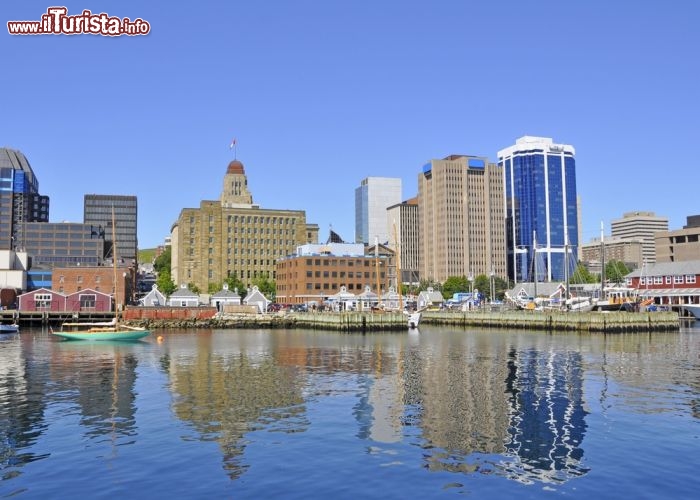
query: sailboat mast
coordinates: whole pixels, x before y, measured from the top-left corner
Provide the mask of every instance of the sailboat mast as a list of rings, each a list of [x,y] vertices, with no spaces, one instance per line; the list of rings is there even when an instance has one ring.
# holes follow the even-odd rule
[[[601,220],[601,299],[603,299],[605,295],[605,278],[606,280],[605,271],[605,257],[604,234],[604,224]]]
[[[399,310],[402,311],[404,310],[403,303],[403,299],[401,287],[401,276],[400,257],[400,253],[399,242],[397,236],[396,225],[394,220],[393,228],[395,245],[396,263],[396,272],[397,276],[396,280],[397,284],[397,290],[399,298]]]
[[[114,283],[115,315],[115,319],[118,323],[119,313],[118,292],[117,269],[117,249],[116,240],[115,217],[114,206],[112,206],[112,243],[113,277]]]
[[[534,279],[534,297],[537,297],[537,282],[538,278],[537,253],[536,233],[537,232],[533,231],[533,257]]]
[[[378,237],[375,237],[375,263],[376,285],[377,301],[378,305],[381,305],[381,292],[380,287],[379,266],[378,241]]]

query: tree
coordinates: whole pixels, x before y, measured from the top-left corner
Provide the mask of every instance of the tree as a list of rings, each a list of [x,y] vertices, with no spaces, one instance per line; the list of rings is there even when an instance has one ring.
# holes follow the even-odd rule
[[[449,276],[445,282],[442,286],[442,293],[444,298],[447,299],[451,298],[457,292],[466,292],[470,290],[470,285],[466,277],[467,276]]]
[[[598,281],[596,277],[590,273],[583,263],[579,263],[573,274],[569,280],[570,284],[576,284],[595,283]]]
[[[479,290],[479,293],[484,295],[487,298],[490,294],[490,278],[485,274],[480,274],[475,277],[473,285],[473,291]]]
[[[605,273],[606,281],[620,283],[624,278],[630,271],[626,265],[622,261],[616,260],[612,260],[606,264]]]
[[[201,291],[197,285],[191,282],[187,284],[189,290],[198,295],[202,292]]]
[[[274,280],[270,280],[267,276],[253,279],[253,284],[258,287],[259,291],[267,298],[271,300],[274,300],[276,292],[276,284]]]
[[[231,275],[225,281],[230,291],[237,291],[241,298],[244,298],[247,294],[247,290],[245,286],[241,280],[237,276]]]
[[[171,269],[171,256],[172,250],[170,246],[168,246],[161,255],[158,256],[153,263],[154,269],[158,274],[166,270],[170,275]]]
[[[158,274],[156,282],[158,288],[164,295],[168,296],[172,294],[176,289],[175,285],[171,278],[170,271],[169,269],[159,272]]]

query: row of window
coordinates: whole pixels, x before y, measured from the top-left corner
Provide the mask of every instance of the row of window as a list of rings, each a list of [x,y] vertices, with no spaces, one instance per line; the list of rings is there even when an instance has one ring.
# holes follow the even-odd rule
[[[675,276],[666,276],[640,277],[639,282],[639,286],[648,285],[657,285],[696,284],[696,275],[677,275]],[[627,277],[626,281],[628,286],[632,285],[632,279]]]
[[[305,288],[307,291],[314,290],[321,290],[338,291],[342,287],[346,287],[347,290],[364,290],[368,285],[363,285],[359,283],[351,283],[347,284],[343,283],[339,284],[335,283],[306,283]],[[278,292],[287,292],[298,291],[297,284],[287,286],[282,284],[277,284]]]

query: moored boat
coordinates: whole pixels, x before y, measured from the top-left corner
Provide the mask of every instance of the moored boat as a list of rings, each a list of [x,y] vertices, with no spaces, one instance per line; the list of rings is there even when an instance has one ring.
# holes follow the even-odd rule
[[[112,210],[112,225],[113,237],[112,258],[113,262],[115,291],[114,296],[114,302],[116,314],[114,319],[109,322],[68,322],[62,324],[61,330],[57,331],[50,329],[50,333],[67,340],[107,340],[111,341],[136,340],[150,335],[150,331],[140,327],[133,327],[126,325],[120,324],[119,317],[119,307],[117,303],[117,255],[115,227],[114,208]]]
[[[18,333],[19,331],[19,326],[15,323],[11,323],[13,324],[0,324],[0,334],[9,334]]]
[[[700,320],[700,304],[684,304],[682,307],[696,318]]]
[[[418,328],[419,323],[421,318],[421,313],[419,312],[415,312],[411,313],[408,313],[408,325],[409,329],[413,329]]]

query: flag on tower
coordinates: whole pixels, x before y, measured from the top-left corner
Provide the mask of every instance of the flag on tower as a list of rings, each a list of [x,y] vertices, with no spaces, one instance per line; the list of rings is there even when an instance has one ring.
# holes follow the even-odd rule
[[[236,138],[233,138],[229,146],[230,149],[233,149],[236,144]]]

